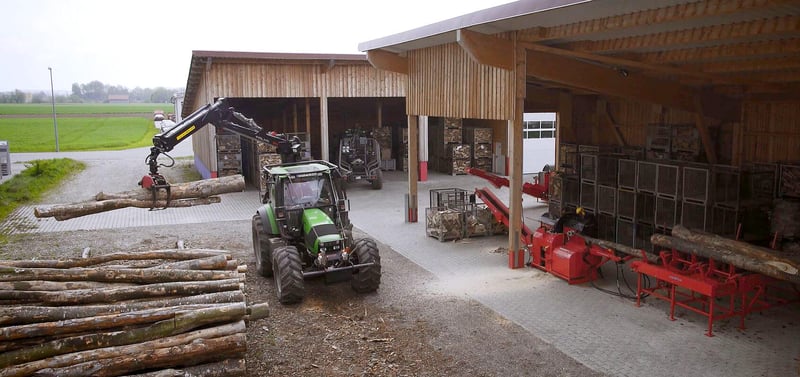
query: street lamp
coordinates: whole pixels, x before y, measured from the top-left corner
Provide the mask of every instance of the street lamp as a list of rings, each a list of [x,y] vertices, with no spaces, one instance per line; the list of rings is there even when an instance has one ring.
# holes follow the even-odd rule
[[[59,151],[58,130],[57,125],[56,115],[55,102],[53,83],[52,68],[48,67],[50,75],[51,88],[52,110],[54,127],[55,137],[55,142],[56,152],[60,152]]]

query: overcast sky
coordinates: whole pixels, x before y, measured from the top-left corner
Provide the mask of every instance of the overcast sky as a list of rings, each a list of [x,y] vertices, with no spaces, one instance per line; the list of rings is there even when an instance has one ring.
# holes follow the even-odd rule
[[[50,90],[48,67],[53,67],[54,85],[57,91],[68,91],[75,82],[82,84],[95,80],[108,84],[129,87],[156,87],[181,88],[185,86],[192,50],[319,53],[359,53],[357,44],[512,1],[508,0],[287,0],[283,1],[205,0],[174,1],[4,0],[0,14],[0,91],[23,90]]]

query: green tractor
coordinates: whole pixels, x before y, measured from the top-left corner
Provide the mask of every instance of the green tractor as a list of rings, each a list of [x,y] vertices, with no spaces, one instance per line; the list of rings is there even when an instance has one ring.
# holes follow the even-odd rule
[[[264,277],[274,276],[279,301],[284,304],[297,303],[305,296],[304,279],[312,277],[324,277],[326,284],[349,280],[353,289],[358,293],[373,292],[379,287],[381,275],[380,257],[376,242],[368,238],[352,240],[352,225],[348,218],[349,202],[342,187],[342,177],[338,167],[326,161],[305,161],[264,167],[263,173],[267,183],[266,191],[262,199],[262,205],[252,219],[253,242],[257,272]]]

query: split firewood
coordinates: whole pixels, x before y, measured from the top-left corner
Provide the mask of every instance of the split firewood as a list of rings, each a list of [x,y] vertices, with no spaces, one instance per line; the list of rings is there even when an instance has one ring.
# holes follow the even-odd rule
[[[69,204],[58,205],[50,207],[36,207],[34,213],[37,218],[52,217],[59,221],[128,207],[147,208],[182,207],[219,203],[220,199],[217,195],[234,192],[239,192],[245,189],[244,177],[240,175],[224,177],[171,185],[169,197],[164,189],[155,191],[155,201],[153,195],[153,191],[141,188],[129,191],[116,193],[98,193],[93,200]]]

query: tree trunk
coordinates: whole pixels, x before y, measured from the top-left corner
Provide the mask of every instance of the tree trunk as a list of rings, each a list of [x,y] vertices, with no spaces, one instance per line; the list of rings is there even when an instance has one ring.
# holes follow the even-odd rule
[[[222,250],[206,249],[169,249],[165,250],[158,250],[138,252],[118,252],[86,258],[75,258],[59,260],[0,260],[0,266],[7,266],[31,268],[65,268],[86,267],[115,261],[152,260],[188,260],[215,256],[220,255],[225,255],[227,259],[231,259],[230,253]]]
[[[146,284],[167,282],[186,281],[200,281],[230,279],[243,279],[243,275],[233,271],[220,270],[208,271],[174,270],[143,269],[125,268],[118,269],[96,268],[53,269],[43,268],[16,268],[4,266],[0,266],[0,281],[46,280],[61,281],[81,280],[103,282],[116,282]]]
[[[161,264],[156,266],[150,267],[152,269],[197,270],[228,270],[228,259],[226,255],[220,255],[196,259],[173,262]]]
[[[18,307],[0,307],[0,325],[4,326],[56,321],[124,313],[149,309],[177,306],[182,306],[192,310],[211,304],[222,303],[245,302],[243,291],[237,290],[175,298],[119,303],[111,305],[67,306],[54,307],[34,306],[25,306],[23,310]]]
[[[34,213],[37,218],[48,217],[55,217],[58,221],[129,207],[147,208],[176,207],[183,207],[219,203],[220,199],[216,195],[244,190],[245,184],[243,176],[236,175],[226,177],[196,181],[171,186],[169,198],[164,190],[156,190],[156,201],[153,200],[153,192],[142,188],[124,192],[108,194],[99,193],[95,196],[95,200],[54,206],[49,208],[41,207],[35,208]]]
[[[246,328],[243,321],[190,332],[135,344],[108,347],[65,354],[14,366],[0,370],[0,377],[25,376],[38,371],[35,375],[52,376],[109,376],[118,375],[138,370],[197,364],[207,361],[240,356],[246,351],[245,336]]]
[[[163,320],[147,326],[107,332],[93,333],[58,339],[40,343],[34,346],[8,351],[0,354],[0,369],[13,365],[30,362],[64,354],[102,348],[133,344],[176,335],[207,325],[224,323],[242,319],[246,311],[244,303],[222,305],[176,314],[174,318]]]
[[[726,238],[712,234],[705,234],[691,231],[684,227],[678,225],[673,228],[672,232],[672,236],[689,241],[704,245],[712,246],[721,249],[725,249],[729,250],[733,253],[751,258],[772,266],[788,274],[795,275],[800,274],[800,263],[780,256],[777,251],[755,245]]]
[[[245,188],[245,181],[242,175],[224,176],[223,177],[201,180],[171,185],[171,191],[170,195],[172,199],[200,198],[234,192],[242,192]],[[100,192],[95,196],[95,200],[99,201],[117,199],[132,199],[148,201],[152,201],[152,195],[151,191],[140,188],[124,192],[114,193],[106,193]],[[167,196],[165,191],[159,190],[156,196],[158,200],[166,200]]]
[[[128,375],[124,377],[194,377],[198,376],[209,377],[229,377],[244,376],[246,372],[246,364],[244,359],[228,359],[223,361],[192,366],[176,369],[166,369],[158,371],[133,375]]]
[[[19,291],[60,291],[69,290],[92,289],[98,289],[115,288],[136,286],[135,284],[125,283],[109,283],[85,281],[54,282],[50,281],[35,280],[33,281],[22,281],[0,282],[0,291],[10,291],[14,290]]]
[[[189,282],[169,282],[99,290],[95,289],[87,289],[51,292],[45,291],[0,291],[0,300],[13,300],[23,302],[37,302],[50,305],[110,303],[119,301],[146,298],[155,298],[167,296],[185,296],[227,291],[240,290],[241,288],[239,279],[220,280]]]
[[[610,249],[629,255],[639,258],[645,258],[649,261],[653,262],[657,260],[657,256],[646,252],[643,250],[634,248],[617,243],[609,241],[598,239],[584,235],[580,235],[586,242],[590,244],[594,244],[605,248]]]
[[[768,264],[761,260],[755,259],[749,256],[737,254],[728,249],[724,249],[709,245],[704,245],[694,242],[660,234],[655,234],[651,236],[651,243],[655,245],[678,250],[732,265],[745,270],[760,273],[767,276],[782,280],[788,281],[796,284],[800,284],[800,275],[794,275],[786,273],[780,269]]]

